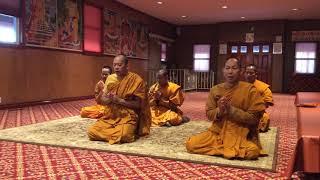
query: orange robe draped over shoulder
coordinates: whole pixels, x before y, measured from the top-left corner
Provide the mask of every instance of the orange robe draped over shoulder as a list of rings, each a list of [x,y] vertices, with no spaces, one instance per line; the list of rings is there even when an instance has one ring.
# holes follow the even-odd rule
[[[99,98],[97,97],[101,96],[103,91],[102,91],[104,87],[104,82],[101,80],[96,84],[95,89],[95,99],[97,103],[97,105],[91,106],[89,106],[81,108],[80,114],[82,118],[91,118],[96,119],[102,117],[104,113],[105,108],[103,107],[105,106],[100,105]]]
[[[150,88],[149,93],[149,100],[151,109],[152,121],[152,125],[157,126],[162,126],[168,122],[172,125],[178,125],[182,123],[182,118],[183,112],[177,107],[181,106],[184,100],[184,94],[182,91],[180,86],[174,83],[168,81],[168,85],[164,87],[160,87],[158,83],[155,84]],[[162,92],[161,93],[161,97],[159,101],[157,103],[153,95],[154,94],[158,91]],[[168,108],[171,107],[173,108]]]
[[[91,140],[95,140],[106,141],[110,144],[132,142],[139,136],[143,136],[149,134],[151,124],[150,109],[148,105],[147,96],[147,91],[143,79],[138,75],[134,73],[129,72],[123,79],[119,79],[116,74],[109,75],[106,81],[104,90],[106,93],[110,92],[114,93],[119,97],[126,100],[130,100],[134,97],[138,97],[141,101],[141,108],[138,110],[131,109],[117,104],[110,103],[106,105],[103,117],[98,120],[95,124],[88,128],[88,135]]]
[[[265,109],[264,103],[261,97],[257,92],[256,88],[251,84],[240,81],[237,85],[231,88],[225,88],[224,84],[217,85],[211,88],[206,105],[206,113],[209,120],[213,121],[211,127],[206,131],[190,137],[186,143],[187,152],[208,155],[215,155],[222,156],[229,159],[233,158],[256,159],[261,153],[262,148],[260,144],[259,135],[257,128],[259,120]],[[231,107],[228,115],[217,120],[216,114],[218,109],[217,106],[217,102],[219,98],[226,95],[230,95],[232,97],[231,102]]]
[[[265,103],[268,103],[273,105],[273,101],[271,89],[270,91],[269,87],[271,87],[267,84],[261,81],[257,80],[254,80],[256,81],[252,84],[257,88],[258,93],[259,92],[263,99]],[[258,128],[260,132],[264,132],[268,131],[270,123],[270,119],[269,114],[268,114],[265,112],[259,122],[259,124]]]

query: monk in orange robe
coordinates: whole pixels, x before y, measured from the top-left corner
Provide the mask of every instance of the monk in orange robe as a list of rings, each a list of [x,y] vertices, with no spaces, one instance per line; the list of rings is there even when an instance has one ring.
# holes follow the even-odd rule
[[[149,93],[149,101],[151,109],[152,121],[152,126],[164,126],[164,125],[169,127],[173,125],[174,126],[178,125],[189,120],[188,118],[183,116],[183,112],[177,107],[181,106],[184,100],[184,94],[180,86],[172,82],[168,82],[168,71],[162,69],[157,72],[157,78],[158,82],[151,86]]]
[[[112,71],[111,67],[107,66],[104,66],[102,69],[100,81],[96,84],[94,93],[95,97],[95,101],[97,102],[97,105],[85,107],[82,108],[80,112],[81,117],[86,118],[92,118],[94,119],[102,117],[105,109],[103,105],[102,106],[100,100],[103,93],[104,85],[105,82],[107,78],[112,72]]]
[[[251,64],[246,66],[245,75],[245,77],[246,81],[254,85],[261,96],[262,96],[265,103],[266,108],[267,108],[274,105],[272,95],[272,93],[269,87],[271,87],[269,85],[261,81],[257,80],[257,69],[255,65]],[[267,132],[269,128],[270,123],[270,119],[269,114],[268,114],[265,112],[259,122],[259,124],[258,128],[260,132]]]
[[[147,91],[143,79],[138,75],[128,71],[128,59],[123,55],[119,55],[114,58],[113,67],[116,74],[109,75],[104,86],[103,94],[100,99],[101,104],[105,105],[104,115],[91,126],[88,129],[88,135],[90,140],[106,141],[110,144],[121,143],[127,143],[135,141],[140,136],[148,135],[150,131],[151,119],[150,108],[148,104]]]
[[[243,159],[256,159],[261,155],[265,155],[262,150],[259,138],[259,134],[257,129],[258,123],[265,109],[264,102],[254,86],[250,83],[239,81],[240,77],[240,62],[235,58],[230,58],[226,61],[223,72],[226,81],[211,88],[206,105],[206,112],[208,119],[213,122],[210,128],[206,131],[190,137],[187,141],[186,144],[187,151],[191,153],[222,156],[228,159],[232,159],[236,158]]]

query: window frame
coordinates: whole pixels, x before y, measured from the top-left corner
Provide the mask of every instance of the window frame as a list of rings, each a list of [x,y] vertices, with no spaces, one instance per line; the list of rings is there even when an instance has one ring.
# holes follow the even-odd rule
[[[193,70],[196,72],[210,72],[210,65],[211,53],[212,45],[210,44],[193,44],[193,55],[192,53],[193,61]],[[198,45],[205,45],[209,46],[209,57],[207,58],[195,58],[195,47]],[[206,70],[196,70],[195,68],[195,64],[196,60],[207,60],[208,62],[208,69]]]
[[[163,42],[161,42],[160,58],[160,62],[167,62],[167,43]],[[166,55],[165,56],[164,60],[162,60],[162,54]],[[165,48],[164,49],[162,48],[163,46],[163,44]]]
[[[0,47],[20,47],[23,42],[22,41],[22,32],[23,30],[21,26],[22,20],[22,18],[18,16],[11,15],[2,13],[0,12],[1,15],[7,16],[15,18],[16,24],[15,31],[16,29],[16,42],[13,43],[9,42],[4,42],[0,41]]]
[[[93,3],[83,1],[82,8],[83,13],[82,11],[83,18],[82,16],[83,21],[82,26],[83,29],[82,34],[82,54],[88,55],[101,56],[105,56],[104,53],[103,35],[104,31],[103,23],[104,13],[103,15],[104,8],[96,5]],[[91,6],[96,8],[100,10],[100,45],[100,52],[91,51],[87,50],[85,50],[85,28],[86,30],[85,21],[85,6]]]
[[[293,70],[294,74],[298,75],[307,76],[312,76],[316,74],[318,70],[317,67],[317,63],[319,62],[317,62],[319,50],[319,43],[315,41],[298,41],[300,42],[295,42],[294,45],[294,68]],[[296,58],[297,43],[298,44],[300,43],[307,43],[314,44],[316,45],[315,52],[315,58]],[[297,60],[307,60],[305,61],[313,60],[314,62],[314,72],[312,73],[305,72],[307,73],[300,72],[297,72],[296,69],[297,64]]]

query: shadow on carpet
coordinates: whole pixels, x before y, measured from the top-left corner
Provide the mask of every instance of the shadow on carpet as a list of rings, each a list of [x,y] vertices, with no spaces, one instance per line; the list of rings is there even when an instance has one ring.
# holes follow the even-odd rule
[[[143,137],[132,143],[110,145],[105,142],[93,141],[89,141],[86,134],[87,130],[87,127],[94,123],[96,120],[83,118],[76,116],[57,120],[40,123],[24,126],[6,129],[0,131],[0,140],[37,144],[74,148],[113,152],[127,154],[153,157],[191,162],[233,167],[264,170],[267,171],[275,171],[276,161],[276,153],[278,138],[277,139],[278,129],[272,127],[268,132],[260,135],[263,148],[269,155],[265,157],[261,157],[257,160],[250,161],[246,160],[229,160],[219,157],[193,154],[187,153],[185,146],[185,139],[191,135],[204,131],[209,127],[211,123],[207,121],[189,121],[191,122],[179,126],[167,128],[166,127],[158,128],[152,128],[151,135],[147,137]]]

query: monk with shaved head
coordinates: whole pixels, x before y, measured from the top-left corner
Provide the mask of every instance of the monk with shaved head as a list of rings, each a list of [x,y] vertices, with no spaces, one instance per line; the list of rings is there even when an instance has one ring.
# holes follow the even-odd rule
[[[269,85],[261,81],[257,80],[257,68],[254,64],[250,64],[246,66],[245,73],[245,77],[246,81],[254,85],[257,89],[257,90],[263,98],[264,101],[267,108],[270,106],[273,106],[274,103],[273,102],[272,93],[269,87],[271,87]],[[267,132],[269,128],[270,120],[270,119],[269,115],[265,112],[259,122],[258,130],[261,132]]]
[[[97,105],[84,107],[82,108],[81,109],[80,113],[81,117],[86,118],[94,118],[94,119],[102,117],[105,109],[103,105],[101,105],[100,100],[103,93],[104,85],[107,78],[112,72],[112,71],[111,67],[107,66],[104,66],[102,69],[101,73],[101,77],[100,81],[96,84],[94,93],[96,102],[97,102]]]
[[[189,118],[183,116],[183,112],[178,108],[184,103],[184,94],[180,86],[172,82],[168,82],[168,73],[166,69],[162,69],[157,72],[157,83],[151,86],[149,93],[149,101],[151,110],[152,120],[152,125],[155,126],[167,126],[167,127],[180,125],[181,123],[189,121]]]
[[[105,141],[110,144],[129,143],[135,141],[139,136],[143,136],[149,134],[151,125],[150,110],[147,98],[147,91],[143,79],[138,75],[128,71],[128,61],[125,55],[117,55],[113,61],[113,68],[115,73],[108,76],[105,83],[103,94],[98,101],[105,106],[104,115],[96,122],[88,128],[88,135],[90,140]]]
[[[206,114],[209,120],[212,121],[212,125],[204,132],[194,135],[187,139],[186,146],[188,152],[198,154],[222,156],[228,159],[256,159],[261,155],[265,155],[262,151],[257,128],[260,119],[265,109],[265,105],[260,95],[252,84],[240,81],[240,63],[238,59],[234,58],[228,58],[224,66],[223,71],[225,82],[212,87],[209,94],[206,105]]]

